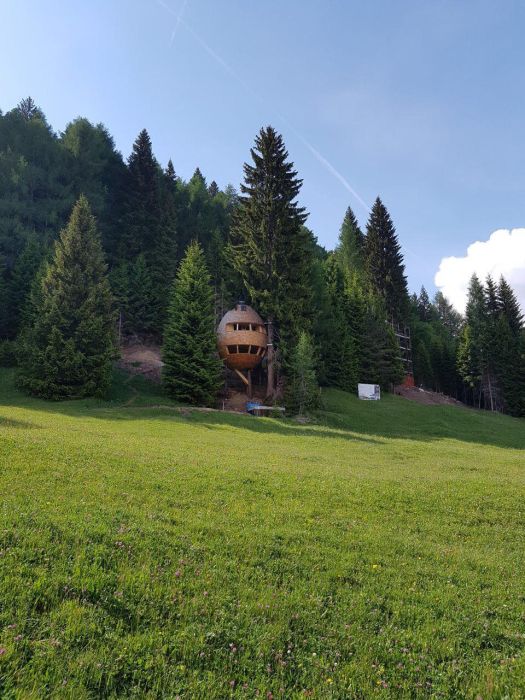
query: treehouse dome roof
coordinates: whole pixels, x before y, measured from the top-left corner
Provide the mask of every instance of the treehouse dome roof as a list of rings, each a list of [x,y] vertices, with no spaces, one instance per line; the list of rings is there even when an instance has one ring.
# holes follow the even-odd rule
[[[264,323],[258,313],[251,307],[240,300],[234,308],[224,315],[219,325],[217,332],[219,354],[229,368],[239,370],[249,370],[255,368],[260,362],[266,352],[267,344],[267,335]]]

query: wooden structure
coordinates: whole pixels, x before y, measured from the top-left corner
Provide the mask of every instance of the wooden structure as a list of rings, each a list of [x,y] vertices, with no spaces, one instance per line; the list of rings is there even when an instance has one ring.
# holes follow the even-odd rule
[[[251,371],[260,363],[267,351],[268,338],[264,322],[253,308],[241,301],[236,304],[235,308],[227,312],[223,317],[218,327],[217,336],[219,354],[226,366],[236,372],[248,389],[248,394],[251,395]]]
[[[412,348],[410,328],[407,326],[403,326],[392,321],[391,324],[398,343],[400,348],[401,358],[403,364],[405,377],[404,384],[413,386],[413,371]]]

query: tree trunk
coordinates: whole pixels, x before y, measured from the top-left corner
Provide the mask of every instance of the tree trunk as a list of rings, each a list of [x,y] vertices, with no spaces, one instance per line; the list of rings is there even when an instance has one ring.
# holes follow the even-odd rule
[[[275,390],[274,361],[274,354],[273,339],[274,335],[273,326],[273,318],[268,318],[267,324],[268,332],[267,355],[267,383],[266,398],[273,397]]]

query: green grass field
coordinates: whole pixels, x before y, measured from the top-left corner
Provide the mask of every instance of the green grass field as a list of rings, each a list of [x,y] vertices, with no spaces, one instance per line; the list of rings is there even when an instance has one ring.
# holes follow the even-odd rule
[[[257,698],[525,698],[525,421],[458,408],[420,406],[390,395],[378,403],[368,403],[334,390],[325,394],[325,408],[315,424],[180,410],[144,381],[116,378],[111,400],[54,404],[25,398],[14,389],[12,371],[0,370],[0,698]]]

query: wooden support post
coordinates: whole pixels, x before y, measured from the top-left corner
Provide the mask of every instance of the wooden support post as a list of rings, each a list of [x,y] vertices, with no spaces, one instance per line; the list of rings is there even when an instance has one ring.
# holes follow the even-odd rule
[[[233,369],[247,387],[248,386],[250,385],[250,381],[246,377],[240,370],[236,369]]]
[[[274,336],[273,325],[273,319],[269,316],[267,323],[267,332],[268,336],[267,351],[267,386],[266,397],[273,397],[275,390],[274,365],[274,353],[273,340]]]
[[[247,375],[248,373],[248,379],[247,392],[248,398],[252,399],[252,375],[251,370],[248,370]]]

